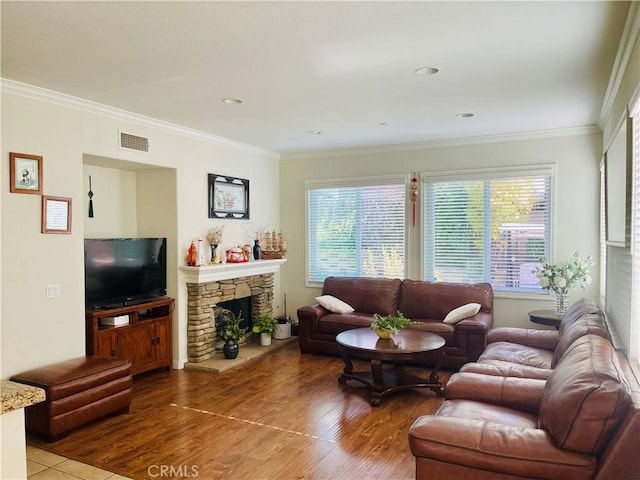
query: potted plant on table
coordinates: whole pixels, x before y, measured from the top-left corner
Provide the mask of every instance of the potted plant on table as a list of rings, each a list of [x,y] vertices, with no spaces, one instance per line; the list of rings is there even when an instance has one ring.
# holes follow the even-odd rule
[[[401,311],[397,311],[395,315],[389,315],[383,316],[376,313],[373,315],[374,321],[370,326],[380,338],[390,338],[394,335],[400,332],[400,330],[409,326],[415,326],[420,325],[420,322],[414,322],[409,319],[405,318]]]
[[[271,344],[271,339],[272,335],[278,324],[278,320],[270,313],[263,313],[258,316],[255,320],[252,329],[254,333],[260,333],[260,344],[264,346]]]
[[[235,359],[239,352],[239,347],[238,342],[246,332],[245,328],[241,327],[242,319],[242,314],[236,315],[231,312],[229,312],[221,325],[221,329],[218,335],[225,341],[223,348],[223,352],[226,359]]]

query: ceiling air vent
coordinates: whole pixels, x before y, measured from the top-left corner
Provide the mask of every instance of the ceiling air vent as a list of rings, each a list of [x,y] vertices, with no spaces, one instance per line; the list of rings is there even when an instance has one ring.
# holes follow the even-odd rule
[[[144,152],[149,152],[149,139],[147,138],[138,136],[123,132],[120,132],[120,147],[133,150]]]

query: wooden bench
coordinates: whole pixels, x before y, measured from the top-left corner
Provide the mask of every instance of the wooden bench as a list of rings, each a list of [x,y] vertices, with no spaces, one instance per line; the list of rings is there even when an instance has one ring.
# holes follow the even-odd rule
[[[131,362],[95,356],[84,356],[37,368],[12,376],[10,380],[42,388],[46,393],[46,401],[25,408],[27,430],[41,435],[51,441],[57,440],[67,435],[70,430],[107,415],[127,412],[130,406],[132,385]]]

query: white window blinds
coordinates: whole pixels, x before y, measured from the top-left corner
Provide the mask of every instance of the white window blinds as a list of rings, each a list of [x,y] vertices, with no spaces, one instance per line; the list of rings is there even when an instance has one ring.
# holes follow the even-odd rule
[[[546,293],[540,287],[533,271],[542,257],[549,258],[551,181],[552,171],[549,167],[532,171],[467,173],[463,175],[453,174],[439,177],[423,176],[424,220],[424,267],[426,280],[434,281],[461,282],[490,282],[495,290],[540,293]]]
[[[407,181],[405,177],[381,178],[338,182],[307,182],[307,283],[323,282],[327,276],[352,276],[404,278],[405,266]]]

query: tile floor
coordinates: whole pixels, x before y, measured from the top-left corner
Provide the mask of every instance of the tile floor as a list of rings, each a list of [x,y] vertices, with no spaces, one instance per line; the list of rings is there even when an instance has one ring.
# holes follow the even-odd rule
[[[128,478],[85,464],[27,445],[27,475],[29,480],[79,480],[130,480]]]

